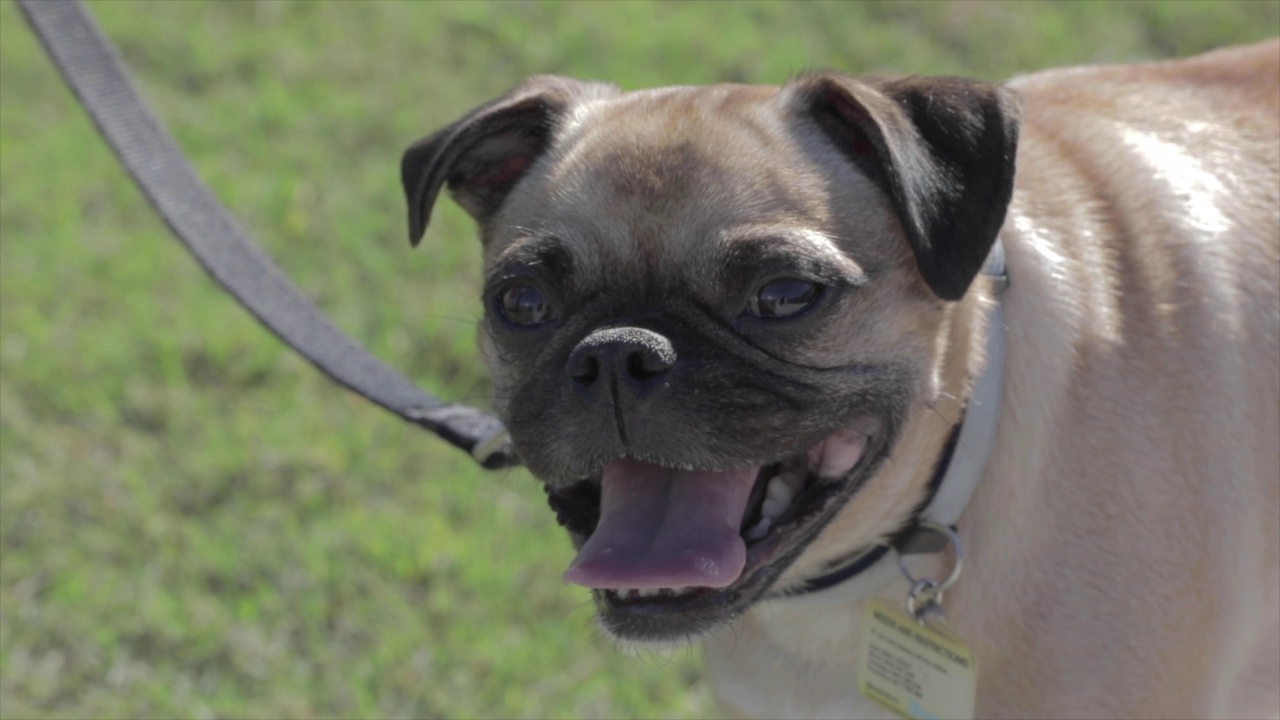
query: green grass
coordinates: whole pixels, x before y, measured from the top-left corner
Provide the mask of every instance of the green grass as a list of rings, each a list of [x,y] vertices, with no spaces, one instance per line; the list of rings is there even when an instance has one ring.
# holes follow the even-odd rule
[[[483,473],[442,444],[338,389],[276,343],[208,281],[139,198],[45,61],[12,4],[0,4],[0,709],[4,717],[324,717],[705,716],[714,713],[694,652],[627,658],[594,631],[585,593],[557,580],[572,551],[524,472]],[[472,351],[478,303],[478,247],[466,216],[445,202],[421,249],[408,250],[398,178],[398,155],[408,143],[533,73],[552,72],[616,81],[625,87],[718,81],[775,82],[810,67],[977,75],[992,79],[1051,65],[1171,56],[1280,33],[1280,2],[1074,3],[467,4],[208,2],[90,3],[149,98],[214,190],[288,272],[342,327],[432,391],[448,399],[483,402],[488,387]]]

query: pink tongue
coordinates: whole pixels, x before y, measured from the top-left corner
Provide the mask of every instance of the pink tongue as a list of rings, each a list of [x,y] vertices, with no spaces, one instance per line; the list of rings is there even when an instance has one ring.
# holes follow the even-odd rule
[[[563,575],[566,582],[593,588],[725,587],[737,580],[745,564],[746,548],[739,529],[759,468],[720,472],[671,470],[632,460],[618,460],[603,468],[601,517],[597,527]]]

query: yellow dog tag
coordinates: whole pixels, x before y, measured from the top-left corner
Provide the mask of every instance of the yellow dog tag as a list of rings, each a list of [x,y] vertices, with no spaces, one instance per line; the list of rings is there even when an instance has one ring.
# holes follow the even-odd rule
[[[941,620],[929,620],[923,624],[900,611],[895,604],[876,598],[867,601],[856,670],[858,688],[865,697],[905,717],[926,720],[974,717],[977,674],[976,661],[970,648]]]

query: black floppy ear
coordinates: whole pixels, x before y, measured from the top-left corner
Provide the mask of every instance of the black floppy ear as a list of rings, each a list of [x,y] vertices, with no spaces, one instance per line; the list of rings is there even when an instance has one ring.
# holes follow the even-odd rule
[[[410,241],[416,247],[426,230],[434,203],[442,187],[447,183],[454,199],[477,221],[483,223],[496,211],[511,190],[548,147],[559,121],[577,99],[614,91],[609,86],[550,76],[541,76],[530,79],[500,98],[476,109],[455,123],[415,143],[404,152],[401,164],[402,182],[407,201]]]
[[[939,298],[952,301],[962,297],[981,268],[1003,222],[1012,192],[1020,117],[1020,101],[1015,92],[997,84],[956,78],[857,79],[836,75],[815,75],[801,78],[793,83],[800,103],[841,151],[887,190],[898,213],[925,282]]]

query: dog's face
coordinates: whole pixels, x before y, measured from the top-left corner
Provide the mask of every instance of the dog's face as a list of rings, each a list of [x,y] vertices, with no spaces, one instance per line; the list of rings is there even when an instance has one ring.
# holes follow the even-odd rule
[[[525,465],[545,483],[551,506],[580,549],[565,578],[593,589],[604,626],[621,637],[643,640],[690,637],[728,621],[760,598],[840,510],[868,493],[907,492],[874,486],[876,469],[891,452],[911,409],[930,400],[948,306],[964,294],[992,245],[1011,192],[1018,114],[1013,99],[997,86],[958,80],[861,81],[821,74],[778,87],[669,88],[623,95],[611,86],[537,77],[407,150],[402,166],[413,240],[420,239],[436,196],[443,185],[480,223],[486,267],[482,348],[493,375],[497,408]],[[901,517],[885,517],[866,537],[891,532]],[[896,505],[911,508],[920,498],[911,495]]]

